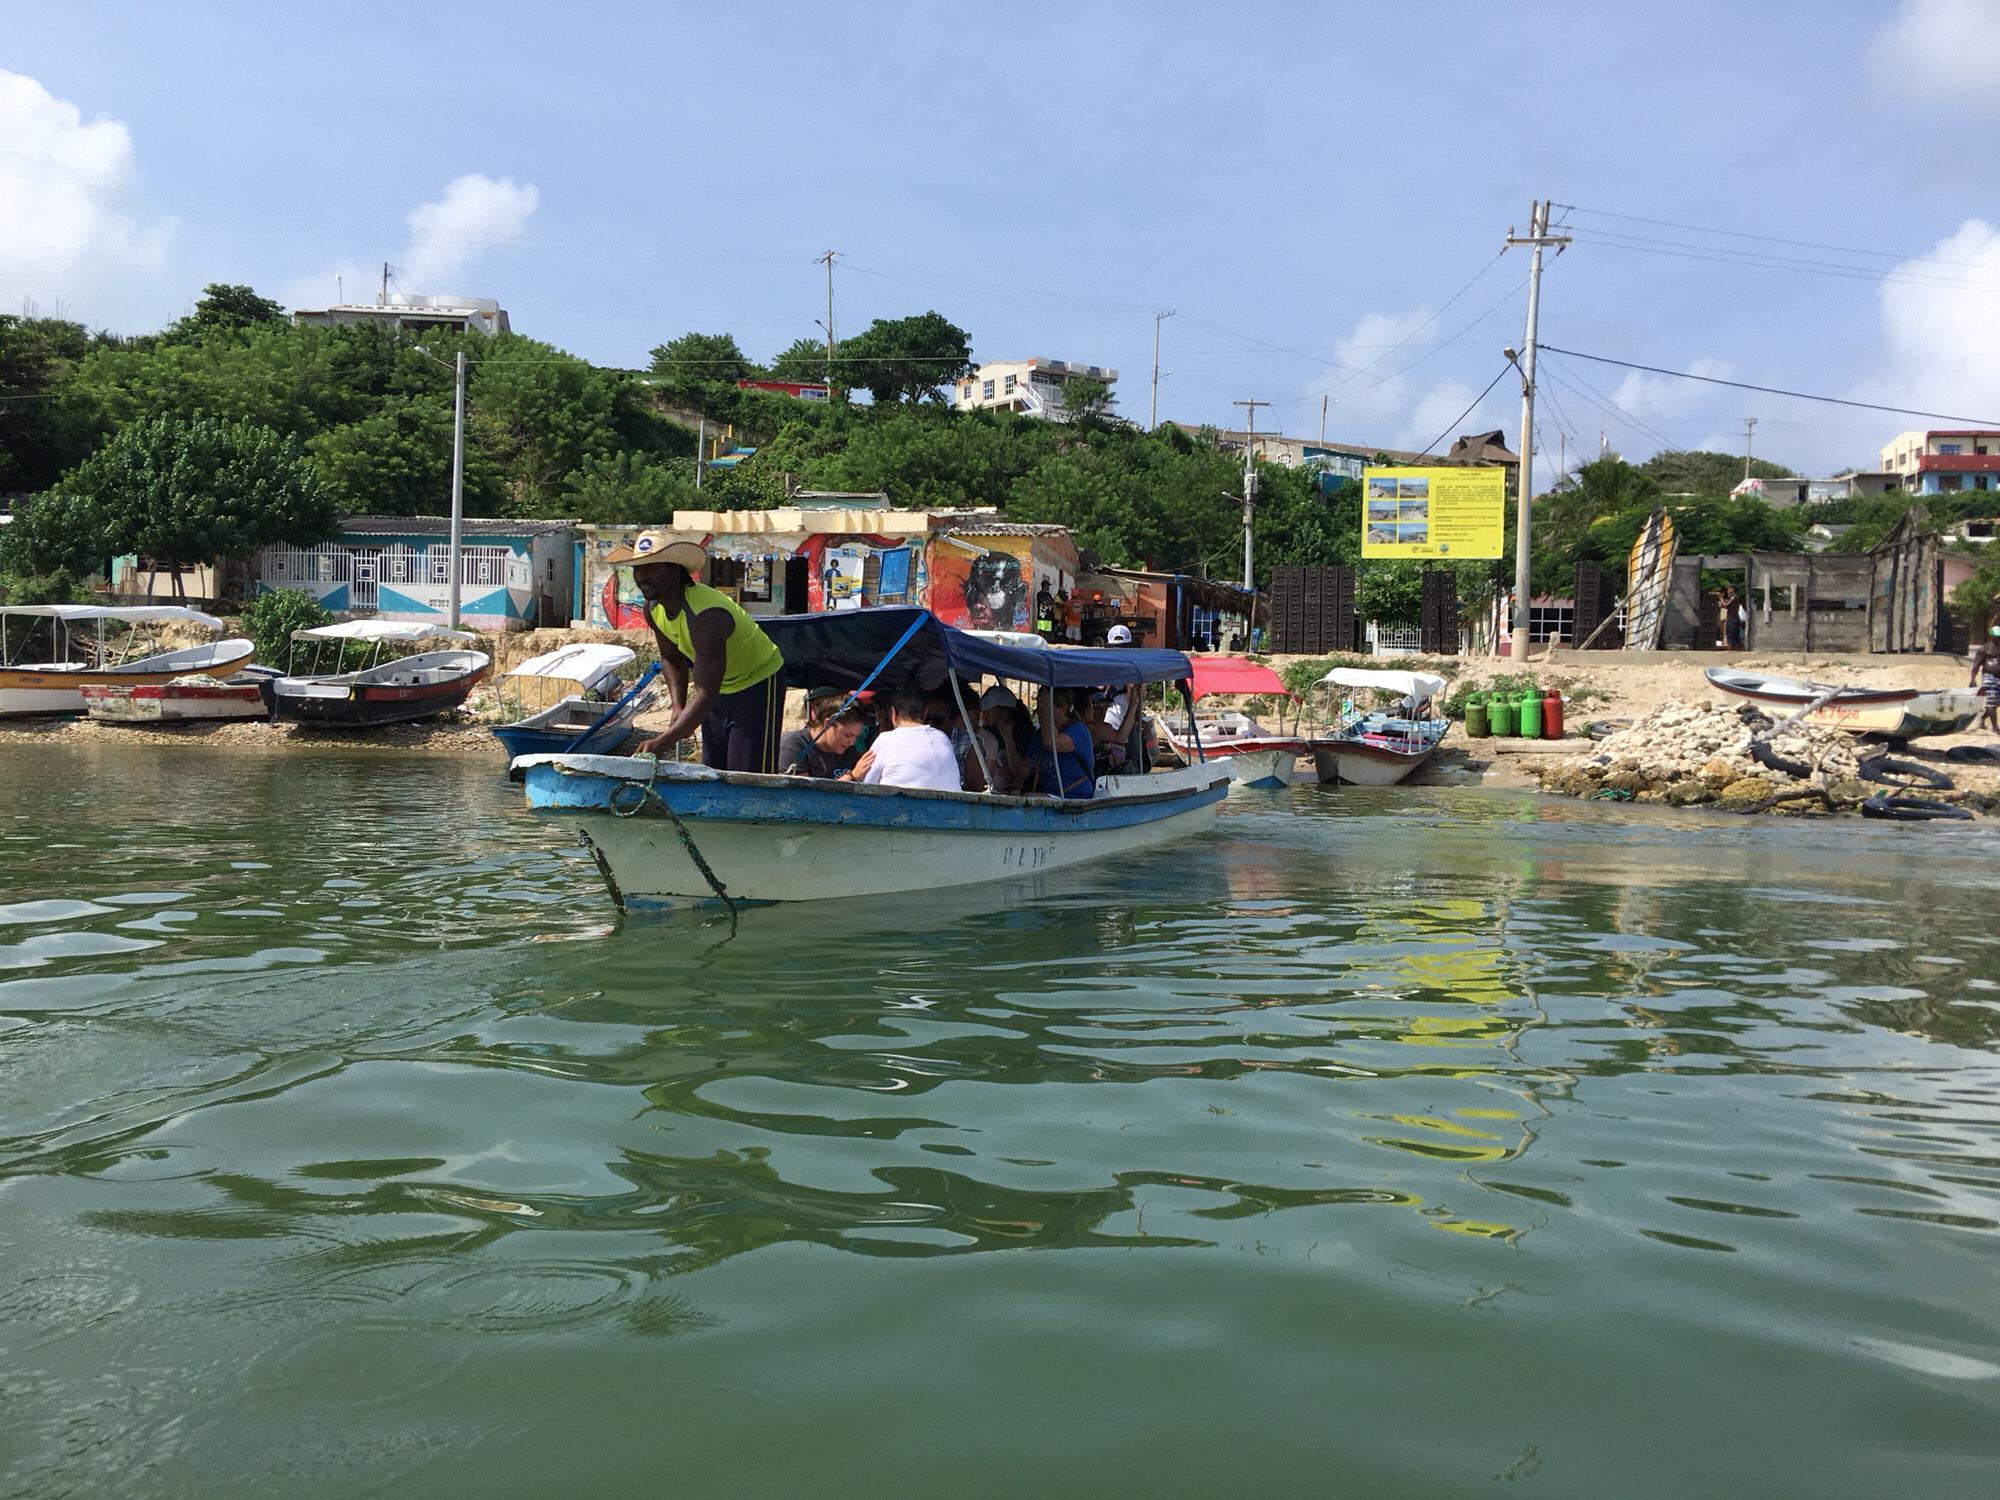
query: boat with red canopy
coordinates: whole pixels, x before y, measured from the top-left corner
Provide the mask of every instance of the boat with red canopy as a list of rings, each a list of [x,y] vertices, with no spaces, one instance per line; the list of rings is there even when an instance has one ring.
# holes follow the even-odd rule
[[[1228,755],[1234,764],[1233,779],[1242,786],[1280,787],[1292,784],[1298,757],[1306,751],[1305,741],[1296,733],[1270,732],[1246,713],[1231,709],[1217,712],[1185,714],[1162,725],[1163,739],[1184,764],[1192,765],[1216,755]],[[1201,655],[1192,658],[1192,699],[1219,696],[1269,696],[1290,701],[1293,697],[1278,674],[1268,666],[1235,656]]]

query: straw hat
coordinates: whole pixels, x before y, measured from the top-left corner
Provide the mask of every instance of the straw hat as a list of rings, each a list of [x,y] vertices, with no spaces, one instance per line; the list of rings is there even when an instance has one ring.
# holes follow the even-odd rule
[[[707,551],[698,543],[676,539],[673,533],[663,528],[651,528],[639,532],[629,547],[619,547],[606,554],[603,561],[613,565],[673,563],[698,576],[708,561]]]

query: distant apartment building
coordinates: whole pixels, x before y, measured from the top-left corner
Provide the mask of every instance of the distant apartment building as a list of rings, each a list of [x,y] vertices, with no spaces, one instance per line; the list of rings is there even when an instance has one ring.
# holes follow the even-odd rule
[[[295,309],[290,316],[295,327],[373,324],[411,331],[477,332],[490,337],[511,331],[507,312],[491,299],[450,296],[415,296],[392,292],[368,304],[338,304],[320,309]]]
[[[1110,387],[1119,379],[1117,370],[1042,357],[985,363],[970,376],[959,380],[953,388],[953,406],[960,410],[1007,410],[1058,421],[1069,420],[1063,390],[1072,379],[1088,379]]]
[[[1900,489],[1922,494],[2000,489],[2000,429],[1904,431],[1881,450],[1881,470],[1897,476]]]

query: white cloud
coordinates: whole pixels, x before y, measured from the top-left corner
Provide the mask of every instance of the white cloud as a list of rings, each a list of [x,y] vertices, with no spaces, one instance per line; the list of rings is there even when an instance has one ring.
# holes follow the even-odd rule
[[[1712,408],[1723,389],[1694,381],[1636,371],[1627,374],[1612,394],[1612,403],[1650,426],[1697,413],[1705,407]],[[1736,367],[1727,361],[1711,357],[1700,357],[1685,366],[1686,373],[1718,379],[1736,379]]]
[[[134,272],[159,272],[174,225],[170,219],[143,222],[117,207],[136,180],[136,157],[128,128],[120,121],[102,118],[85,123],[77,105],[54,97],[35,79],[0,69],[0,226],[0,305],[13,312],[28,298],[48,314],[59,304],[73,304],[93,321],[102,315],[106,292]]]
[[[1877,84],[1904,100],[1992,108],[1997,104],[1992,85],[1992,59],[2000,50],[2000,7],[1991,0],[1903,0],[1896,13],[1875,36],[1869,59]]]
[[[440,199],[422,204],[408,214],[412,240],[396,265],[399,281],[407,291],[422,293],[464,292],[469,289],[447,284],[463,273],[483,250],[518,235],[538,205],[538,190],[533,184],[517,184],[510,178],[495,179],[470,173],[450,181]]]
[[[1428,378],[1428,356],[1433,352],[1422,340],[1438,336],[1423,327],[1434,314],[1427,306],[1391,313],[1372,312],[1359,319],[1350,334],[1336,345],[1334,367],[1305,388],[1314,402],[1322,391],[1332,393],[1329,440],[1377,444],[1386,448],[1417,450],[1444,435],[1436,450],[1441,455],[1461,433],[1504,427],[1506,407],[1519,396],[1517,383],[1503,380],[1475,410],[1467,412],[1484,385],[1454,376]],[[1395,348],[1406,337],[1412,343]]]
[[[1879,291],[1884,351],[1878,376],[1866,383],[1860,399],[1962,416],[2000,418],[2000,365],[1992,352],[2000,346],[2000,229],[1980,219],[1970,219],[1936,245],[1931,258],[1901,263],[1890,272]],[[1924,426],[1924,418],[1883,416],[1873,426],[1907,427]]]

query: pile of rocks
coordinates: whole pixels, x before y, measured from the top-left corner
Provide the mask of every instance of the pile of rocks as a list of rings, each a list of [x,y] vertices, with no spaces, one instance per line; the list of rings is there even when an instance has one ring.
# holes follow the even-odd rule
[[[1712,803],[1744,810],[1767,807],[1782,811],[1827,810],[1830,800],[1857,802],[1876,790],[1858,779],[1854,742],[1845,734],[1795,724],[1771,739],[1774,720],[1751,705],[1691,704],[1669,699],[1634,724],[1596,743],[1589,754],[1563,758],[1535,768],[1545,791],[1583,797],[1612,793],[1640,801],[1685,806]],[[1752,756],[1752,744],[1761,738],[1769,749],[1763,758]]]

